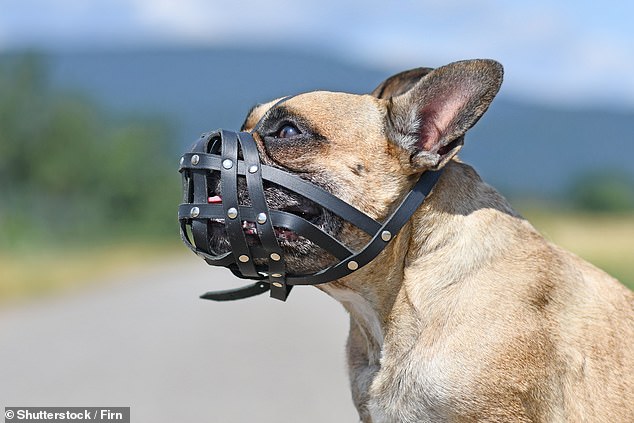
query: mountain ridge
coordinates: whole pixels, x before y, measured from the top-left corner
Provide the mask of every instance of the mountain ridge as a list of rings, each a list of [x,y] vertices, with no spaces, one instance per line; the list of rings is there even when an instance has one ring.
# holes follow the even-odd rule
[[[109,109],[121,114],[140,112],[158,114],[174,122],[178,139],[175,143],[176,148],[184,149],[200,132],[221,127],[238,129],[251,105],[285,95],[319,89],[357,93],[369,92],[384,79],[389,76],[388,72],[357,64],[317,51],[307,52],[277,48],[226,47],[222,48],[182,48],[46,52],[44,57],[50,72],[50,82],[54,88],[75,90],[88,93]],[[531,103],[511,97],[503,89],[481,121],[468,134],[461,158],[475,167],[486,181],[506,192],[555,197],[567,187],[576,176],[592,171],[618,170],[634,177],[634,168],[629,159],[634,153],[634,110],[609,110],[584,106],[574,108]]]

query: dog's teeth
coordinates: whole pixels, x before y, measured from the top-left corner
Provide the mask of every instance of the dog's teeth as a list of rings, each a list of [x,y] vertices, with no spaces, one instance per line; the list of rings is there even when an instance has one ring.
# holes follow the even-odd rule
[[[256,226],[254,222],[247,221],[243,221],[242,224],[242,228],[245,230],[255,230],[255,228]],[[247,233],[249,232],[244,232]]]

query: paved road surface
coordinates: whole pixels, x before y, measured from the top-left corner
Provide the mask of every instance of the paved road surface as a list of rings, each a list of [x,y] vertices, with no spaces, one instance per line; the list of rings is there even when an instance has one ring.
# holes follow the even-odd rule
[[[296,287],[286,304],[262,296],[238,302],[220,304],[197,299],[198,295],[217,286],[229,287],[235,280],[226,270],[210,268],[194,255],[166,263],[67,295],[3,308],[0,312],[0,407],[9,406],[131,406],[132,423],[197,422],[358,422],[350,397],[346,375],[344,347],[348,323],[346,314],[338,303],[311,287]]]

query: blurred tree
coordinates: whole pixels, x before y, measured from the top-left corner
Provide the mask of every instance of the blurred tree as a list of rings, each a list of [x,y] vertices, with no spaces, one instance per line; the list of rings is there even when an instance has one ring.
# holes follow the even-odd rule
[[[87,97],[67,92],[53,92],[47,83],[45,62],[39,55],[4,57],[0,63],[0,191],[3,195],[0,206],[0,246],[9,247],[45,242],[76,241],[90,242],[115,236],[163,235],[175,232],[175,209],[179,196],[179,179],[175,171],[175,152],[171,151],[169,140],[172,132],[165,120],[158,117],[141,118],[137,117],[116,118],[102,110]]]
[[[583,210],[595,212],[625,212],[634,210],[634,182],[631,177],[623,172],[611,170],[589,172],[578,176],[571,185],[569,192],[569,196],[574,207]]]

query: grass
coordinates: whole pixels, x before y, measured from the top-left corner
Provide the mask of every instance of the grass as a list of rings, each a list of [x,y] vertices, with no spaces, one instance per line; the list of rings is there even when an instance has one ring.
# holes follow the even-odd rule
[[[20,252],[0,251],[0,302],[14,301],[26,298],[38,297],[65,292],[81,287],[89,283],[95,283],[145,265],[156,262],[185,251],[176,241],[165,242],[125,242],[81,248],[68,246],[44,251]]]
[[[549,240],[571,251],[612,275],[630,288],[634,290],[634,215],[587,214],[575,212],[555,212],[540,210],[523,210],[524,216]]]
[[[0,302],[61,293],[123,273],[132,269],[185,253],[185,249],[176,237],[167,241],[155,242],[123,242],[86,248],[71,247],[26,253],[0,250]],[[634,290],[634,215],[599,215],[526,208],[521,211],[546,238],[580,256],[606,271]]]

